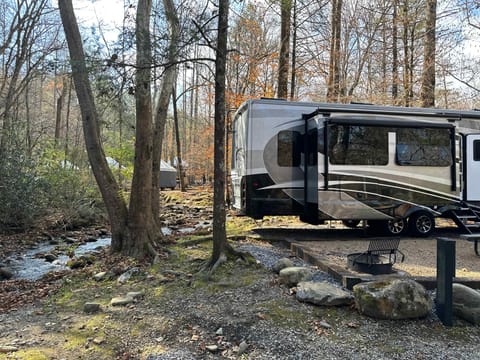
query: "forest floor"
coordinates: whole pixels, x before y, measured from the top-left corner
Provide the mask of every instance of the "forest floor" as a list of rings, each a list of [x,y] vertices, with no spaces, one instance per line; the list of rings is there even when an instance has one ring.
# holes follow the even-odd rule
[[[210,276],[200,271],[211,254],[210,228],[211,220],[211,195],[208,189],[193,189],[185,193],[169,191],[163,193],[165,224],[170,242],[168,255],[152,266],[109,253],[107,248],[97,251],[86,266],[75,270],[55,272],[35,281],[23,280],[0,281],[0,359],[269,359],[480,359],[479,328],[456,318],[453,327],[444,327],[433,312],[424,319],[401,321],[375,320],[359,314],[355,307],[320,307],[298,302],[292,290],[280,284],[277,275],[270,270],[273,265],[281,257],[290,257],[298,264],[304,264],[301,260],[295,259],[287,249],[272,243],[243,236],[260,224],[246,218],[228,217],[227,230],[234,246],[255,256],[257,264],[250,264],[240,261],[231,261],[221,266]],[[59,239],[61,245],[64,240],[75,238],[80,243],[103,232],[102,228],[74,232],[21,234],[11,237],[0,237],[0,262],[18,251],[50,238]],[[294,220],[267,219],[262,226],[295,226]]]

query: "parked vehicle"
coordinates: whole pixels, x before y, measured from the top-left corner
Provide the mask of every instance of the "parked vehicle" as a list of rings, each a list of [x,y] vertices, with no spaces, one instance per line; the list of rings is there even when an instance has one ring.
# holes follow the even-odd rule
[[[389,107],[358,104],[307,103],[268,99],[246,101],[235,114],[233,124],[231,175],[233,204],[239,214],[258,219],[268,215],[295,215],[307,223],[318,224],[330,219],[342,220],[347,226],[356,226],[362,221],[371,228],[381,229],[391,234],[400,235],[408,231],[417,236],[427,236],[435,229],[435,217],[451,217],[466,233],[480,231],[480,129],[480,112],[415,108]]]
[[[177,172],[176,168],[172,166],[163,160],[161,160],[160,167],[160,172],[159,185],[162,190],[166,188],[168,188],[172,190],[176,188],[177,182]]]

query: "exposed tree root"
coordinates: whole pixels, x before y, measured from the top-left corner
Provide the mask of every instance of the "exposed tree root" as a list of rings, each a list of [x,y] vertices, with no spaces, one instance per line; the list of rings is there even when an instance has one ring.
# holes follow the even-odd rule
[[[212,275],[219,266],[229,261],[233,261],[237,259],[240,259],[246,263],[249,264],[255,263],[255,259],[250,253],[239,251],[235,249],[228,243],[226,243],[223,252],[219,255],[217,259],[211,258],[202,270],[203,271],[208,273],[208,275]]]

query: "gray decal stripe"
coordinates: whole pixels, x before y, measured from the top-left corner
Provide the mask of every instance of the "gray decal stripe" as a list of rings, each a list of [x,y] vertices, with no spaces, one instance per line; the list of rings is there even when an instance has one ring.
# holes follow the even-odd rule
[[[383,188],[397,189],[406,192],[413,192],[438,198],[449,199],[449,200],[454,199],[456,200],[460,199],[453,194],[440,191],[432,190],[424,186],[414,186],[406,184],[402,182],[384,181],[375,177],[352,175],[347,175],[335,173],[329,173],[329,185],[342,184],[342,190],[345,185],[357,184],[362,186],[367,185],[377,186]]]

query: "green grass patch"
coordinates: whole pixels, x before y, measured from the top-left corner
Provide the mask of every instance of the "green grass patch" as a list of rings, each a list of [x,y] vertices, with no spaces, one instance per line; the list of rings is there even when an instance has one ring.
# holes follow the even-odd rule
[[[306,330],[310,327],[310,323],[312,318],[308,316],[308,313],[304,311],[300,311],[288,305],[288,303],[281,299],[279,299],[260,304],[267,321],[268,320],[273,321],[275,325],[286,328],[298,328]]]
[[[49,360],[53,358],[57,355],[57,351],[55,349],[45,348],[36,348],[34,349],[24,349],[8,354],[0,354],[0,359],[12,359],[33,360]]]

